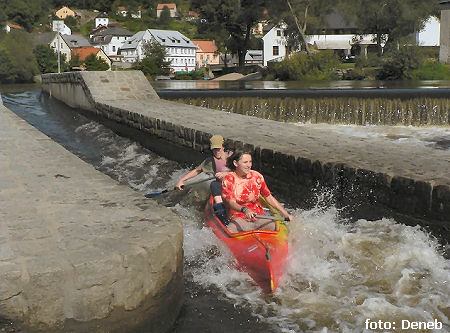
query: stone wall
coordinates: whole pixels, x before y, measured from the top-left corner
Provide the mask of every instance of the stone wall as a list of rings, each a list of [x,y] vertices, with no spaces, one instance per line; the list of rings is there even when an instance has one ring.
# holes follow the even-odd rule
[[[0,317],[14,321],[25,332],[118,332],[167,332],[171,330],[182,306],[184,290],[183,273],[183,233],[180,218],[168,209],[108,177],[69,152],[0,104]],[[84,106],[88,99],[76,81],[53,87],[60,96]]]
[[[215,133],[222,133],[230,146],[250,149],[253,153],[255,168],[263,172],[272,188],[289,198],[295,204],[313,201],[315,187],[328,188],[333,191],[337,207],[358,207],[380,217],[387,211],[393,215],[405,216],[404,223],[429,225],[441,235],[450,235],[448,228],[450,213],[450,178],[447,171],[449,160],[446,152],[415,146],[395,146],[384,143],[353,139],[324,130],[318,130],[267,120],[160,100],[155,101],[150,95],[147,99],[131,100],[94,100],[90,108],[97,117],[105,121],[118,132],[133,137],[159,154],[176,159],[183,159],[187,154],[196,161],[208,150],[208,138]],[[43,77],[44,89],[49,91],[48,85],[58,77]],[[90,95],[90,86],[83,87],[86,95]],[[96,83],[96,89],[101,89],[100,83]],[[68,77],[74,74],[61,74]]]

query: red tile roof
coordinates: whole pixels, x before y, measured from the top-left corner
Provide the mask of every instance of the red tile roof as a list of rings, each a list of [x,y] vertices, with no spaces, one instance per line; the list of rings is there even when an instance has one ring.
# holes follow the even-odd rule
[[[157,6],[157,10],[163,10],[165,6],[166,7],[170,10],[172,9],[176,9],[176,4],[174,3],[159,3]]]
[[[93,55],[91,54],[97,55],[97,53],[101,50],[100,48],[90,47],[76,47],[78,48],[74,48],[70,51],[72,52],[72,56],[78,56],[78,57],[81,61],[85,60],[88,56]]]
[[[196,45],[197,45],[200,50],[197,52],[210,53],[214,53],[218,51],[217,47],[214,40],[192,40],[192,42]]]

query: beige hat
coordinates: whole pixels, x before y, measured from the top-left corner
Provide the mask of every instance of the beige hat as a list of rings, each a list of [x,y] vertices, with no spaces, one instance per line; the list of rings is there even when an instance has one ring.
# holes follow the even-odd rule
[[[213,135],[210,139],[210,149],[213,149],[222,148],[224,142],[224,138],[220,135]]]

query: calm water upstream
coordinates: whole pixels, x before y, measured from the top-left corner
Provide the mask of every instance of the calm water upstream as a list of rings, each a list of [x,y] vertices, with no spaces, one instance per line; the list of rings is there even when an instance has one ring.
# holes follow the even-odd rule
[[[292,207],[298,221],[290,224],[290,255],[288,268],[279,290],[271,297],[263,296],[246,274],[234,270],[229,256],[210,231],[202,226],[202,211],[203,201],[199,190],[186,195],[160,198],[161,203],[168,205],[182,218],[184,225],[185,277],[186,285],[185,306],[172,333],[225,332],[229,333],[284,332],[371,332],[367,327],[378,320],[396,327],[388,332],[419,332],[415,330],[401,330],[402,319],[405,324],[418,321],[443,323],[440,330],[424,330],[420,332],[450,332],[450,261],[442,255],[443,249],[434,238],[417,227],[409,227],[387,218],[369,222],[363,219],[351,224],[339,217],[339,210],[327,204],[332,194],[318,190],[316,206],[310,210]],[[176,179],[188,168],[161,157],[127,139],[118,136],[102,125],[87,118],[35,90],[29,89],[25,91],[3,93],[4,104],[18,115],[99,170],[142,193],[174,184]],[[424,130],[399,128],[420,144],[429,142],[430,137],[450,135],[445,129],[429,128]],[[345,131],[352,135],[364,135],[357,128],[323,124],[336,131]],[[374,127],[373,135],[392,141],[397,138],[382,133],[396,130]]]

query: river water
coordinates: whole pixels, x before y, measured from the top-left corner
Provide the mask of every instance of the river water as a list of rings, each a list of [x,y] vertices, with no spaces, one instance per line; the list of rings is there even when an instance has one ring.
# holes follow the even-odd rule
[[[314,209],[305,210],[300,207],[292,207],[296,222],[290,223],[290,257],[286,273],[276,294],[272,296],[264,296],[246,274],[235,270],[226,251],[215,239],[211,231],[202,226],[203,199],[200,188],[188,194],[163,197],[159,199],[161,203],[171,207],[182,219],[184,224],[185,277],[186,285],[185,305],[172,333],[226,332],[247,333],[274,332],[368,332],[377,325],[392,328],[378,331],[395,332],[450,332],[450,261],[443,256],[444,247],[433,237],[417,227],[409,227],[387,218],[374,221],[359,220],[351,223],[341,218],[338,209],[329,204],[332,194],[318,189]],[[188,167],[163,158],[127,139],[118,136],[103,126],[77,113],[60,103],[43,95],[37,89],[21,92],[11,92],[3,95],[4,104],[31,124],[102,172],[142,193],[172,185]],[[417,321],[442,323],[441,329],[419,330],[405,329],[412,323]],[[425,142],[429,136],[424,132],[404,128],[417,142]],[[349,135],[360,135],[356,128],[329,125],[332,130],[349,131]],[[374,127],[376,135],[382,136],[383,129]],[[433,135],[438,132],[446,129],[428,129]]]

